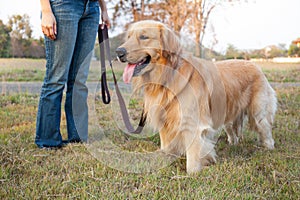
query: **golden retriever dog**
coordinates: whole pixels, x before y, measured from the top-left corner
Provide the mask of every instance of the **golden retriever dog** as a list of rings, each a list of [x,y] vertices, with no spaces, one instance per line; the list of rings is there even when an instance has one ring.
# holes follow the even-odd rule
[[[206,61],[183,52],[179,37],[165,25],[155,21],[147,20],[134,23],[129,27],[124,43],[116,51],[119,60],[128,64],[123,73],[123,80],[127,83],[132,82],[135,89],[143,91],[144,111],[147,116],[147,123],[159,131],[162,151],[175,155],[186,155],[187,161],[186,166],[188,174],[200,171],[203,167],[216,161],[216,154],[214,149],[217,133],[220,129],[224,128],[228,136],[229,143],[236,144],[241,135],[244,120],[247,116],[251,128],[257,132],[260,144],[269,149],[274,149],[274,141],[272,137],[272,128],[277,102],[275,93],[268,82],[260,68],[251,62],[234,60],[215,62]]]

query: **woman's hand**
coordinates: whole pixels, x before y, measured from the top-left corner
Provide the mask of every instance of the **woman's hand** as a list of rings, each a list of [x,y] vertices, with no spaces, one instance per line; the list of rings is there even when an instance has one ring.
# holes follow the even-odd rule
[[[42,12],[42,20],[41,24],[42,28],[42,32],[45,33],[43,34],[52,40],[54,40],[56,39],[57,31],[57,26],[56,19],[52,12],[53,11],[48,11],[50,12]]]
[[[107,11],[102,11],[101,14],[101,19],[103,24],[106,24],[107,27],[110,28],[110,24],[111,26],[110,21]]]
[[[106,4],[104,0],[99,0],[99,4],[101,9],[101,16],[102,24],[101,28],[103,29],[104,28],[104,24],[108,27],[106,28],[110,28],[111,25],[110,20],[108,15],[107,10]]]

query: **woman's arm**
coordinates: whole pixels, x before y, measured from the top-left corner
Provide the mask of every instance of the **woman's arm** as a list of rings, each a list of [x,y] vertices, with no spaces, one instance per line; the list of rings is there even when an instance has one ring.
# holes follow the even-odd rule
[[[101,18],[103,23],[107,25],[108,29],[110,27],[110,23],[109,16],[108,16],[106,4],[104,0],[99,0],[99,2],[101,10]]]
[[[57,29],[55,16],[53,14],[50,4],[49,0],[40,0],[42,16],[41,27],[42,25],[42,30],[44,34],[45,35],[51,39],[54,40],[56,39]]]

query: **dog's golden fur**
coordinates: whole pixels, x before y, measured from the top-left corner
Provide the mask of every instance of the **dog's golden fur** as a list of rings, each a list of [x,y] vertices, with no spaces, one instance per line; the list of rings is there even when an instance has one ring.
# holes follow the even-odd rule
[[[258,132],[259,140],[263,146],[270,149],[274,149],[274,141],[272,137],[271,129],[276,109],[276,96],[261,70],[251,62],[234,60],[224,61],[214,63],[197,58],[187,54],[183,53],[179,38],[176,34],[160,22],[150,21],[142,21],[132,24],[128,30],[125,43],[120,48],[126,49],[126,62],[133,63],[138,63],[146,57],[151,55],[151,61],[142,71],[133,78],[133,84],[136,90],[143,88],[144,96],[144,109],[148,119],[148,123],[159,131],[162,150],[168,153],[187,156],[187,172],[191,173],[199,171],[206,165],[215,162],[214,137],[219,128],[225,128],[229,143],[236,144],[240,138],[244,119],[248,118],[252,129]]]

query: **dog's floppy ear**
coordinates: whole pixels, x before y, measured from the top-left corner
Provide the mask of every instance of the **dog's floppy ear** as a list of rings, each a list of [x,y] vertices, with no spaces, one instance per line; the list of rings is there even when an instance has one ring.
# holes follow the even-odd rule
[[[159,26],[160,30],[161,48],[162,56],[168,59],[171,63],[170,62],[171,66],[172,66],[176,67],[178,63],[178,57],[180,56],[182,49],[182,48],[179,37],[170,29],[166,26],[164,25]]]

